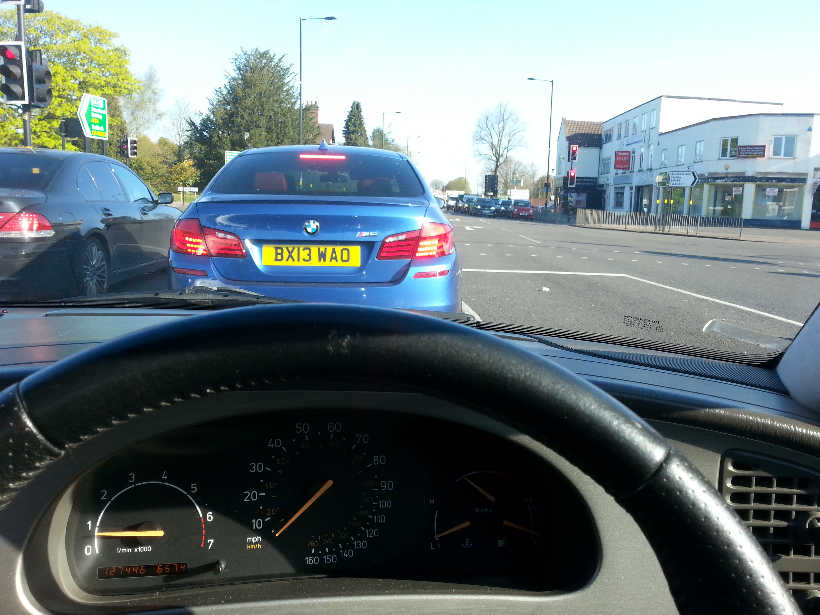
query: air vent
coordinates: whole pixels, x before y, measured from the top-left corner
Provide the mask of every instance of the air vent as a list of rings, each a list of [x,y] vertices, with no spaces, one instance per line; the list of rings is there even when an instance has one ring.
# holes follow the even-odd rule
[[[790,589],[795,590],[820,590],[820,508],[820,472],[779,460],[741,451],[730,451],[723,457],[721,488],[724,497],[757,539]]]

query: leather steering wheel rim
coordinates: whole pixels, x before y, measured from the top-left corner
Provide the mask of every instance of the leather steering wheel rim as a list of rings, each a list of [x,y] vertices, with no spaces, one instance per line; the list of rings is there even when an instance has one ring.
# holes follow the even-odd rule
[[[4,506],[31,477],[74,445],[98,436],[144,412],[172,412],[175,404],[191,398],[231,390],[373,389],[420,392],[471,408],[533,437],[587,473],[632,515],[656,553],[679,611],[685,615],[801,613],[759,545],[707,480],[656,431],[615,399],[558,365],[481,331],[429,317],[378,308],[304,304],[244,308],[192,317],[125,336],[80,353],[44,369],[0,394],[0,482],[0,507]]]

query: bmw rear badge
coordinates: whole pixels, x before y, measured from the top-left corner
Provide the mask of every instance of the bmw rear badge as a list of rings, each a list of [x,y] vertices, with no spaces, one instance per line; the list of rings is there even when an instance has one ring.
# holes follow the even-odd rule
[[[319,232],[320,226],[319,222],[314,220],[309,220],[305,222],[303,227],[305,232],[309,235],[314,235]]]

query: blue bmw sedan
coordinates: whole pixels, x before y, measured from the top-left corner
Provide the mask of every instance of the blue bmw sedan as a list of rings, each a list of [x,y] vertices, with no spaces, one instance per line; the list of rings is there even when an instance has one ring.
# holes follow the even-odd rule
[[[300,300],[452,312],[460,311],[461,273],[450,227],[422,176],[408,158],[398,153],[370,148],[329,146],[323,142],[321,146],[290,146],[247,150],[223,167],[202,194],[178,220],[171,239],[169,272],[172,288],[184,288],[195,285],[239,288],[269,296]]]

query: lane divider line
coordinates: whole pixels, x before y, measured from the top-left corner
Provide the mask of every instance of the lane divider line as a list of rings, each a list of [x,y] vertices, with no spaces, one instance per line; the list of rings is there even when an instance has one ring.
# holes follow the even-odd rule
[[[538,244],[542,243],[541,241],[535,240],[525,236],[521,235],[518,236]]]
[[[714,298],[692,292],[641,278],[627,274],[615,273],[575,272],[541,270],[543,271],[527,270],[501,270],[479,269],[468,269],[464,268],[462,272],[503,273],[536,274],[569,275],[611,277],[617,277],[631,279],[640,282],[716,303],[776,320],[801,327],[805,324],[748,307]]]

